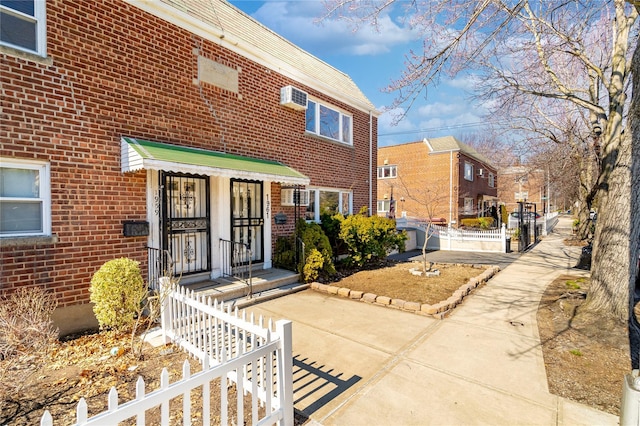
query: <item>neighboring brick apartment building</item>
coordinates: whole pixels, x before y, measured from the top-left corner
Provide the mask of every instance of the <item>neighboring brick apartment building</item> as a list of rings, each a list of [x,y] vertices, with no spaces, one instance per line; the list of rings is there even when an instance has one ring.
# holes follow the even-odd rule
[[[497,207],[497,171],[484,156],[468,145],[461,142],[451,136],[447,136],[391,146],[379,147],[377,160],[378,166],[378,215],[389,215],[390,210],[397,216],[404,216],[430,220],[440,223],[460,224],[460,219],[491,215],[491,207]],[[396,205],[392,208],[391,197]]]
[[[1,3],[2,29],[0,38],[2,127],[0,154],[0,228],[2,293],[6,293],[20,286],[42,286],[55,294],[59,305],[56,317],[76,322],[78,329],[90,313],[88,286],[92,276],[105,261],[124,256],[140,261],[144,271],[148,263],[148,248],[170,250],[176,264],[174,273],[184,280],[214,278],[222,273],[220,239],[251,244],[254,264],[270,269],[274,242],[278,236],[292,234],[295,220],[291,186],[309,190],[309,208],[300,215],[317,220],[321,209],[350,213],[364,208],[375,209],[375,167],[378,112],[350,77],[288,42],[223,0],[93,1],[25,1]],[[284,223],[274,223],[276,214]]]
[[[535,204],[535,209],[538,213],[542,214],[546,213],[547,208],[548,184],[544,170],[521,165],[519,166],[513,166],[501,169],[500,174],[501,178],[498,187],[498,194],[501,202],[505,204],[508,212],[513,212],[518,210],[518,201],[526,202]]]

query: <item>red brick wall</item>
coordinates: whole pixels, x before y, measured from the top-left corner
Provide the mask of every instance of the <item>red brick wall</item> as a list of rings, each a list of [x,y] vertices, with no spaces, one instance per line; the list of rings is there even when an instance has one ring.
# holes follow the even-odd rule
[[[1,137],[0,156],[50,161],[51,171],[52,230],[58,242],[45,245],[15,246],[3,245],[0,272],[4,291],[22,285],[45,285],[56,292],[61,306],[88,301],[88,287],[91,276],[106,261],[123,255],[146,263],[146,237],[122,237],[122,221],[146,219],[145,172],[124,175],[120,170],[120,136],[130,136],[280,161],[309,176],[313,185],[353,189],[355,212],[368,203],[369,153],[369,115],[326,96],[120,1],[75,0],[71,2],[47,1],[47,43],[52,65],[41,64],[5,54],[1,54],[0,73],[3,131]],[[279,88],[292,84],[353,114],[354,148],[304,135],[305,113],[279,106]],[[239,70],[239,95],[202,83],[201,90],[192,82],[197,76],[197,57],[192,51],[197,47],[201,55]],[[276,209],[277,189],[272,198],[272,213]],[[373,121],[375,150],[377,122],[374,116]]]
[[[463,215],[465,197],[477,198],[478,194],[497,195],[497,189],[488,187],[488,179],[474,176],[474,181],[470,182],[464,179],[464,161],[471,162],[474,166],[474,175],[478,169],[487,167],[477,161],[455,151],[452,158],[449,152],[435,154],[431,154],[428,145],[421,141],[379,148],[378,153],[377,166],[383,166],[387,160],[388,165],[396,165],[398,178],[392,179],[378,179],[378,199],[382,199],[384,193],[390,195],[393,185],[393,194],[397,209],[397,217],[403,209],[409,217],[428,218],[444,218],[448,223],[450,198],[452,198],[452,220],[458,222]],[[404,197],[405,201],[401,203],[400,198]]]

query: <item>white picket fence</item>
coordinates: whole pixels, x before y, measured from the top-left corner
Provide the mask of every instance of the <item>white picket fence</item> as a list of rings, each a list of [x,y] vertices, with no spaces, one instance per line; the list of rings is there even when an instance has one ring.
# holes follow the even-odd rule
[[[414,229],[421,232],[417,235],[417,246],[421,247],[424,242],[425,234],[428,231],[429,238],[427,242],[427,249],[434,250],[480,251],[483,252],[506,252],[506,244],[507,232],[504,224],[501,228],[492,230],[471,230],[454,228],[431,224],[430,226],[426,221],[413,218],[399,218],[395,220],[397,229]]]
[[[263,317],[258,318],[257,325],[253,315],[247,320],[245,312],[232,311],[231,307],[181,288],[168,288],[170,281],[164,277],[161,281],[161,291],[163,302],[161,317],[163,335],[167,342],[173,342],[200,360],[203,367],[201,372],[191,376],[188,361],[183,364],[183,379],[169,385],[167,369],[162,371],[160,388],[146,395],[144,382],[141,377],[136,384],[136,399],[118,405],[118,393],[114,387],[109,394],[107,410],[88,419],[86,400],[81,399],[76,410],[76,425],[97,425],[114,424],[135,417],[137,425],[145,425],[145,411],[161,406],[161,426],[169,425],[170,412],[169,405],[174,398],[182,396],[183,425],[191,425],[191,405],[190,391],[202,387],[202,420],[204,425],[211,424],[210,390],[212,381],[220,378],[220,423],[229,425],[227,381],[235,382],[237,391],[236,416],[240,424],[244,415],[243,395],[251,393],[251,418],[254,425],[293,425],[293,394],[292,323],[285,320],[276,321],[274,331],[272,321],[265,326]],[[53,426],[53,419],[47,410],[41,420],[41,426]],[[259,417],[259,408],[263,408],[264,415]]]

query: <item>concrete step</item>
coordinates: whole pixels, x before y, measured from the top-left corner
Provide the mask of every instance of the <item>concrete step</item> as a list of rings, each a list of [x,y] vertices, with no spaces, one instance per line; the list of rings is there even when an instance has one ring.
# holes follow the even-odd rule
[[[263,290],[253,293],[251,297],[246,296],[227,301],[226,303],[232,303],[233,308],[237,307],[239,310],[255,304],[277,298],[310,288],[310,284],[296,282],[282,285],[278,287]]]
[[[231,278],[218,278],[214,281],[206,281],[187,285],[188,288],[200,294],[216,299],[220,302],[226,302],[230,300],[240,299],[249,295],[249,293],[258,294],[276,288],[296,284],[299,282],[299,275],[294,272],[276,269],[258,271],[251,279],[252,284],[251,289],[246,282]]]

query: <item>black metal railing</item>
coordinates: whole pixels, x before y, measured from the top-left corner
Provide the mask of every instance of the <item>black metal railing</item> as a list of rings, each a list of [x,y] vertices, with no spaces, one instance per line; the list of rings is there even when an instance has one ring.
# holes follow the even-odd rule
[[[239,280],[245,283],[249,289],[248,297],[252,297],[253,290],[252,287],[252,253],[248,244],[241,243],[228,240],[220,239],[220,249],[222,256],[222,263],[221,272],[224,277],[231,277]]]

